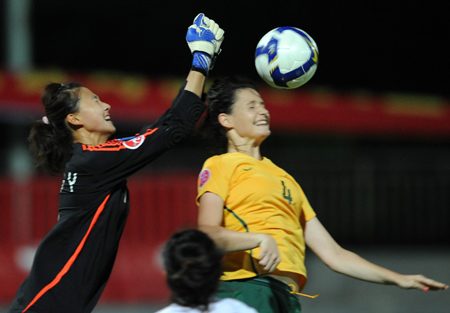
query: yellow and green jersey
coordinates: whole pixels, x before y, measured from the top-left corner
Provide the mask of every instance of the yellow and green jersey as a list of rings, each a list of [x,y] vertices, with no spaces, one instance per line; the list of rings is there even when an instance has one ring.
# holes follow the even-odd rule
[[[199,176],[197,201],[205,192],[211,192],[221,197],[224,202],[224,211],[223,226],[229,229],[242,232],[263,233],[269,234],[277,241],[282,261],[278,266],[276,272],[290,272],[300,275],[299,284],[300,289],[306,281],[306,270],[304,265],[305,251],[305,245],[302,224],[314,217],[315,213],[311,207],[303,191],[294,178],[267,158],[259,160],[242,153],[237,152],[214,156],[206,160]],[[236,252],[227,254],[223,264],[224,272],[221,280],[231,280],[248,278],[267,273],[258,264],[259,247],[251,250]]]

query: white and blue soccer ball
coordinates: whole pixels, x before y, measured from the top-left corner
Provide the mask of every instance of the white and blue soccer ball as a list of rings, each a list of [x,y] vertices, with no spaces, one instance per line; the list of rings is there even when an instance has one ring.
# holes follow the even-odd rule
[[[301,29],[293,27],[279,27],[270,31],[262,37],[257,46],[255,54],[255,64],[257,72],[262,79],[271,86],[280,89],[292,89],[297,88],[303,85],[311,79],[315,73],[318,65],[318,57],[319,53],[317,45],[311,36]]]

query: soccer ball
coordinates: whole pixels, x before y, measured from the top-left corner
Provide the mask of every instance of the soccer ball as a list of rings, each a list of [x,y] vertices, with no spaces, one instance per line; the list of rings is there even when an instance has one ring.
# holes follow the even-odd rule
[[[313,38],[304,31],[298,28],[292,27],[279,27],[270,31],[262,37],[257,46],[255,54],[255,63],[256,69],[260,77],[267,83],[273,87],[281,89],[292,89],[297,88],[303,85],[311,79],[315,73],[318,65],[318,48]]]

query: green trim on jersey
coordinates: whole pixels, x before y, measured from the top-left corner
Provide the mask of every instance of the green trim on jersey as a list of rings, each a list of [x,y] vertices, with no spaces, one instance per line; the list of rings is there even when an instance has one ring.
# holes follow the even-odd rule
[[[245,229],[247,233],[249,232],[248,227],[244,220],[243,220],[234,212],[228,208],[226,207],[223,208],[230,213],[242,224]],[[253,250],[250,250],[249,256],[252,267],[256,275],[257,275],[261,274],[258,272],[254,263],[253,252]]]

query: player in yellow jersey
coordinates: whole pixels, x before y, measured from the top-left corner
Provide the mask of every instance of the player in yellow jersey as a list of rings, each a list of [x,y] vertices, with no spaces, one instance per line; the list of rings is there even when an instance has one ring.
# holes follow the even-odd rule
[[[305,245],[312,249],[325,264],[335,271],[355,278],[382,284],[393,284],[403,288],[429,290],[448,289],[448,286],[420,275],[403,275],[376,265],[341,247],[330,235],[317,218],[303,191],[294,178],[260,153],[260,145],[270,134],[270,116],[256,86],[251,82],[238,78],[217,79],[208,92],[208,113],[203,124],[203,133],[212,137],[216,142],[226,147],[226,153],[209,158],[204,164],[198,180],[199,228],[211,236],[215,242],[227,252],[223,265],[224,272],[218,296],[236,298],[255,308],[261,313],[296,313],[301,312],[301,305],[292,291],[301,291],[306,282],[306,271],[304,263]]]

